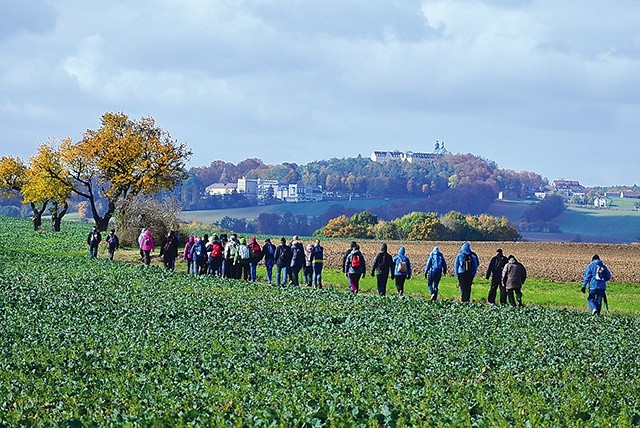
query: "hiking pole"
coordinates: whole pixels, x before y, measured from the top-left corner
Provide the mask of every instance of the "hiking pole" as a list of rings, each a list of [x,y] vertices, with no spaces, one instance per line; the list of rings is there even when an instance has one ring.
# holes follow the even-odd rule
[[[603,294],[603,301],[605,305],[606,312],[609,313],[608,301],[606,293],[606,291],[604,291]]]

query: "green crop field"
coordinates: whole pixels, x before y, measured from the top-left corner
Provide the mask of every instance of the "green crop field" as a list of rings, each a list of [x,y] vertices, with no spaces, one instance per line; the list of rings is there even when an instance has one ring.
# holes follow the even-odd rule
[[[0,227],[0,426],[436,426],[636,426],[640,424],[640,349],[637,345],[639,316],[609,315],[594,317],[581,310],[556,309],[533,304],[520,308],[458,303],[452,300],[433,303],[419,297],[383,298],[367,293],[354,297],[339,289],[296,289],[166,272],[160,268],[88,258],[85,246],[86,226],[66,222],[63,233],[31,232],[27,221],[1,218]]]

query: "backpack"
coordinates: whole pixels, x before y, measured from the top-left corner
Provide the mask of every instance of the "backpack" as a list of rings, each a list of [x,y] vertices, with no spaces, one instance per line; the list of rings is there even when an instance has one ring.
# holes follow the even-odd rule
[[[150,236],[145,236],[144,240],[143,241],[143,246],[147,247],[151,246],[151,241]]]
[[[398,271],[400,273],[407,273],[408,271],[408,265],[406,261],[406,259],[402,259],[399,264]]]
[[[196,245],[195,252],[196,256],[201,257],[206,253],[206,250],[205,245],[203,240],[201,240],[197,242],[199,243],[194,244]]]
[[[358,253],[353,253],[351,257],[351,267],[355,269],[359,268],[361,265],[362,259],[361,261],[362,256]]]
[[[218,258],[222,257],[222,245],[216,242],[212,245],[211,257],[214,258]]]
[[[243,245],[240,245],[238,251],[239,258],[242,260],[246,260],[250,259],[251,255],[250,254],[250,250],[247,244]]]
[[[605,270],[603,266],[599,266],[596,271],[595,279],[598,281],[606,281],[605,276]]]
[[[98,233],[92,232],[90,238],[90,242],[93,243],[97,242],[98,237],[97,234]]]
[[[438,253],[433,256],[434,257],[432,262],[431,271],[437,273],[442,271],[442,258],[441,254]]]
[[[251,251],[253,255],[253,258],[259,259],[261,256],[261,249],[259,245],[260,244],[254,243],[251,247]]]
[[[471,253],[464,255],[462,263],[462,271],[464,272],[468,272],[472,270],[473,268],[473,261]]]

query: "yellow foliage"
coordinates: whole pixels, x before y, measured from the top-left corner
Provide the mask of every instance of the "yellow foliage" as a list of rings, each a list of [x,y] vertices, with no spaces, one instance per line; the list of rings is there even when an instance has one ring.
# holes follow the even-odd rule
[[[2,195],[10,197],[21,191],[27,179],[26,173],[28,169],[19,157],[4,156],[0,158],[0,195]]]
[[[61,181],[52,177],[52,173],[56,176],[63,177],[67,176],[66,172],[60,161],[60,157],[59,153],[55,151],[53,147],[47,144],[42,144],[37,150],[37,155],[30,158],[30,166],[26,174],[27,180],[22,189],[23,198],[25,202],[38,202],[53,201],[59,203],[64,203],[69,199],[71,192],[71,187],[69,181]]]

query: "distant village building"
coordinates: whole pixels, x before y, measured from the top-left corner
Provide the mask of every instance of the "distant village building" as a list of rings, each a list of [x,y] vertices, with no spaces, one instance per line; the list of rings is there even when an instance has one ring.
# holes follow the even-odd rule
[[[221,196],[231,194],[237,190],[237,183],[213,183],[205,188],[205,194],[212,196]]]
[[[557,193],[562,195],[566,197],[570,197],[574,195],[582,196],[586,196],[586,191],[585,187],[580,184],[579,181],[573,180],[553,180],[552,185],[553,190]]]
[[[608,207],[608,203],[606,198],[604,197],[595,197],[594,200],[594,206],[597,208],[606,208]]]
[[[620,198],[633,198],[640,199],[640,192],[635,191],[631,190],[622,190],[620,193]]]
[[[230,194],[235,191],[249,199],[260,202],[270,198],[278,199],[287,202],[300,202],[323,201],[323,191],[321,186],[316,186],[282,183],[276,180],[249,179],[242,177],[235,183],[214,183],[206,188],[207,195],[221,195]]]
[[[390,151],[374,151],[371,156],[370,159],[375,162],[382,163],[390,161],[405,161],[410,163],[422,161],[427,161],[435,159],[449,153],[445,147],[443,142],[436,141],[433,153],[414,152],[410,151],[404,152],[398,150]]]

